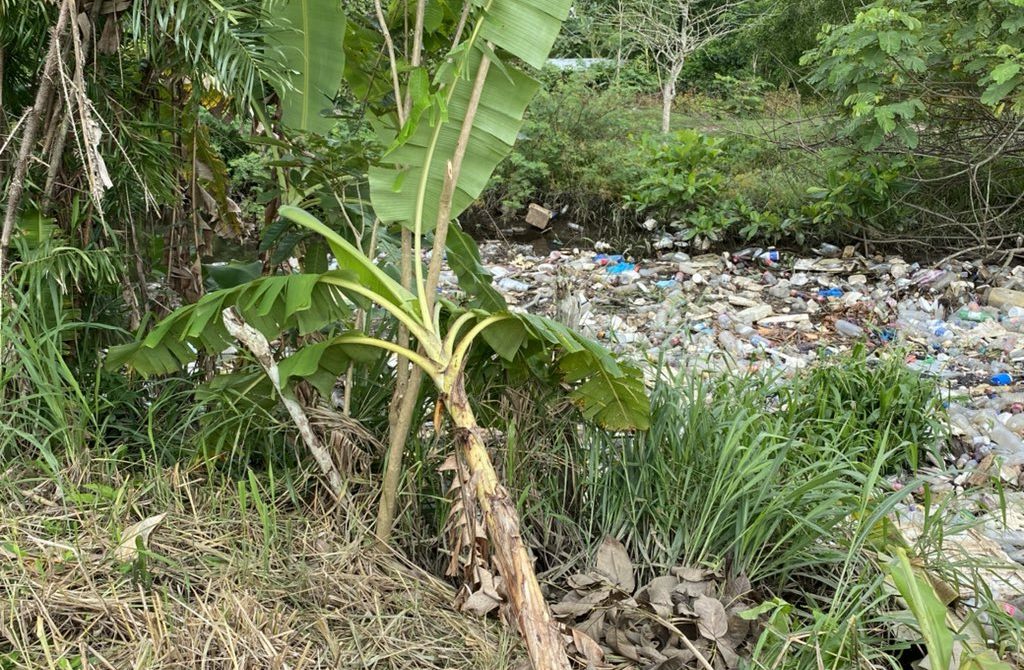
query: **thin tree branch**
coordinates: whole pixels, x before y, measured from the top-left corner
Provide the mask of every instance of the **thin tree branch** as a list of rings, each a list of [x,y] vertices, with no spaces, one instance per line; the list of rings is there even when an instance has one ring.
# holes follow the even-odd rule
[[[269,343],[261,333],[245,322],[232,306],[222,312],[223,322],[229,333],[252,353],[264,370],[293,420],[303,441],[319,466],[328,483],[335,498],[340,498],[344,491],[344,483],[342,477],[329,452],[314,431],[304,408],[299,402],[284,392],[281,382],[277,363],[272,354]]]

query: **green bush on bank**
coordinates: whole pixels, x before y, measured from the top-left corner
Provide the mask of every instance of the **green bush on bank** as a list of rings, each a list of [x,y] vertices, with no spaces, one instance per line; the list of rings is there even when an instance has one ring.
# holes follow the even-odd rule
[[[614,235],[626,221],[634,243],[639,224],[650,217],[698,248],[733,243],[805,244],[823,235],[834,238],[837,233],[858,237],[865,224],[894,230],[907,218],[898,198],[910,189],[908,178],[915,168],[907,159],[860,155],[834,146],[808,151],[783,133],[801,133],[800,141],[823,131],[823,127],[797,116],[788,130],[775,132],[768,128],[780,115],[793,114],[793,108],[776,100],[766,101],[768,85],[762,80],[718,77],[715,90],[685,98],[676,117],[687,126],[665,136],[654,131],[653,102],[616,83],[617,74],[611,68],[596,68],[583,72],[545,71],[545,88],[530,108],[520,143],[501,166],[478,208],[499,221],[516,222],[531,202],[567,211],[567,219],[583,225],[591,236]],[[760,112],[767,118],[750,118]]]

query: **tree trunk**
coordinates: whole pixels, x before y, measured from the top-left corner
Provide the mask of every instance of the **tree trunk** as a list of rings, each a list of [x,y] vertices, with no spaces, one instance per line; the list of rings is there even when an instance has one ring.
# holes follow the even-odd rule
[[[397,412],[392,414],[389,424],[389,443],[385,461],[385,468],[375,529],[375,534],[378,540],[385,544],[390,541],[395,518],[398,508],[398,497],[405,449],[410,433],[422,382],[422,369],[413,366],[403,385],[396,385],[396,396],[392,402],[397,402]],[[408,365],[403,359],[398,364]]]
[[[676,94],[676,82],[674,78],[669,75],[662,87],[662,112],[661,131],[664,135],[670,132],[671,118],[672,109]]]
[[[507,490],[499,482],[465,391],[461,374],[454,382],[448,398],[448,411],[458,431],[457,441],[469,471],[469,481],[475,485],[475,493],[493,549],[497,566],[502,576],[514,619],[525,642],[534,670],[568,670],[570,666],[562,639],[542,593],[526,548],[520,533],[520,523],[514,503]]]

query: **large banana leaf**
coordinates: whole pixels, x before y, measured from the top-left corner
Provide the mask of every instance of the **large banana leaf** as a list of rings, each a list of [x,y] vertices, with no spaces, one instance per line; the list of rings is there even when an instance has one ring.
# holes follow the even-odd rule
[[[199,352],[220,353],[234,341],[223,325],[222,310],[233,306],[246,321],[270,339],[276,339],[283,331],[295,328],[300,334],[307,334],[346,320],[351,313],[351,305],[345,301],[342,290],[326,281],[340,273],[328,273],[324,275],[292,275],[265,277],[234,288],[210,292],[195,303],[178,309],[163,320],[145,337],[133,343],[112,347],[106,358],[107,369],[115,369],[128,365],[144,376],[170,374],[194,361]],[[345,278],[354,280],[352,273],[344,273]]]
[[[328,108],[340,87],[345,65],[344,38],[346,31],[346,16],[342,12],[339,0],[284,0],[282,4],[273,5],[272,14],[277,18],[287,19],[292,29],[282,31],[274,37],[287,67],[286,84],[279,92],[283,124],[294,129],[311,131],[326,135],[333,125],[333,121],[322,115],[321,110]]]
[[[511,361],[519,349],[530,341],[539,342],[548,350],[557,351],[558,366],[562,379],[573,387],[570,396],[586,419],[610,430],[647,430],[650,425],[650,403],[648,399],[642,371],[634,367],[618,363],[612,355],[600,344],[551,319],[531,314],[506,312],[508,319],[499,322],[483,331],[483,338],[502,358]]]
[[[470,236],[461,229],[457,222],[452,222],[446,238],[447,260],[458,279],[459,286],[469,297],[469,306],[493,312],[506,311],[507,302],[492,284],[493,277],[484,266],[477,245]]]
[[[447,108],[447,121],[437,120],[441,125],[435,141],[435,126],[424,119],[419,122],[409,139],[388,154],[379,166],[372,168],[369,175],[372,204],[381,221],[409,223],[415,219],[419,184],[425,168],[429,160],[423,212],[423,230],[428,231],[435,225],[448,162],[453,157],[482,57],[482,51],[474,48],[468,57],[467,76],[455,82]],[[504,68],[491,67],[487,76],[453,199],[451,217],[455,218],[471,204],[482,192],[499,162],[508,155],[521,127],[525,110],[538,88],[536,80],[507,64]],[[390,143],[398,134],[383,138]]]
[[[376,265],[353,245],[335,231],[301,208],[290,206],[281,206],[280,215],[322,236],[327,242],[340,268],[353,273],[362,286],[380,296],[388,302],[406,311],[413,319],[418,319],[418,313],[412,307],[416,301],[415,296]]]
[[[347,341],[349,337],[364,335],[360,332],[354,332],[312,344],[305,345],[279,363],[280,380],[283,386],[289,387],[293,379],[305,380],[318,390],[323,397],[329,397],[332,389],[338,378],[352,362],[371,363],[378,359],[382,354],[380,349]]]
[[[381,165],[370,171],[371,199],[377,215],[385,222],[412,223],[420,213],[424,232],[435,226],[448,163],[452,159],[484,52],[492,55],[489,44],[537,68],[543,65],[569,11],[571,0],[471,0],[480,9],[477,40],[467,55],[464,75],[456,81],[451,91],[440,91],[448,103],[432,124],[414,117],[408,123],[416,126],[410,137],[386,156]],[[521,127],[525,110],[538,88],[537,82],[508,62],[489,69],[452,202],[451,218],[457,218],[482,192],[499,162],[509,154]],[[422,212],[417,212],[421,181],[426,171]],[[396,130],[386,140],[390,144],[402,131]]]
[[[472,0],[475,5],[486,8],[480,34],[481,38],[510,53],[536,68],[541,68],[545,62],[570,8],[571,0]]]

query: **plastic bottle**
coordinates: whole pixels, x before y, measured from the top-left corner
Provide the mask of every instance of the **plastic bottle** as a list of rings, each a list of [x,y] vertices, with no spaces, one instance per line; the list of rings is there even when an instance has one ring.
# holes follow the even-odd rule
[[[1013,455],[1024,455],[1024,444],[1018,436],[1001,423],[995,421],[989,431],[989,436],[992,441],[1008,452]]]
[[[1024,414],[1014,414],[1006,422],[1006,427],[1015,433],[1020,434],[1024,429]]]
[[[988,291],[984,297],[985,302],[989,305],[996,307],[1010,307],[1015,306],[1020,307],[1024,307],[1024,292],[1000,288],[993,288]]]
[[[864,332],[862,328],[848,321],[840,319],[835,322],[835,327],[836,331],[845,337],[850,338],[858,338],[863,336]]]
[[[1024,392],[1015,392],[1011,393],[1000,394],[999,399],[1002,405],[1006,406],[1014,404],[1024,404]]]
[[[1000,372],[993,375],[990,379],[990,383],[995,386],[1006,386],[1011,384],[1013,380],[1010,374],[1005,372]]]
[[[748,340],[759,334],[754,328],[749,325],[741,323],[739,323],[734,326],[734,332],[742,338]]]
[[[832,244],[826,243],[822,243],[819,247],[815,248],[814,252],[826,258],[838,258],[842,253],[842,248]]]
[[[742,350],[740,341],[729,331],[723,330],[718,334],[718,340],[725,351],[735,358],[742,358]]]
[[[756,347],[764,349],[769,349],[772,345],[770,341],[758,334],[755,334],[749,338],[750,343]]]
[[[964,434],[969,440],[980,436],[978,429],[972,422],[969,416],[964,408],[958,405],[951,405],[948,409],[948,414],[951,427],[957,431]]]
[[[931,337],[929,337],[929,344],[934,348],[939,348],[953,341],[954,336],[951,330],[942,322],[938,322],[938,324],[930,323],[931,333]]]
[[[981,322],[986,321],[992,318],[990,314],[980,310],[971,309],[966,307],[961,309],[957,313],[957,317],[965,321],[974,322]]]

